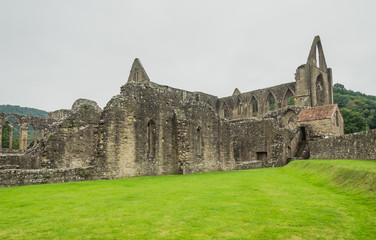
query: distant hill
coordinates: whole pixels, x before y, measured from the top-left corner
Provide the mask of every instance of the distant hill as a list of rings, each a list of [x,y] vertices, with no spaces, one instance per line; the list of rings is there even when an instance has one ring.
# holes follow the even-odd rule
[[[336,83],[333,88],[333,93],[334,103],[338,104],[342,115],[344,119],[344,129],[346,134],[349,133],[358,132],[371,129],[376,129],[376,96],[371,95],[367,95],[363,93],[357,92],[352,91],[345,88],[344,85]]]
[[[0,112],[6,113],[9,114],[20,114],[25,115],[42,117],[46,117],[46,116],[48,112],[34,108],[22,107],[15,105],[0,105]]]

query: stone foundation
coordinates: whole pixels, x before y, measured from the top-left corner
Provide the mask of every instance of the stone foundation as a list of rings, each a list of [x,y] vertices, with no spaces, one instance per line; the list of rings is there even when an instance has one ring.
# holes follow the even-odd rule
[[[94,180],[99,179],[94,172],[96,172],[94,167],[87,167],[85,168],[57,169],[37,169],[33,170],[27,169],[14,169],[0,170],[0,187],[5,187],[38,184],[57,183],[70,182],[81,181]]]

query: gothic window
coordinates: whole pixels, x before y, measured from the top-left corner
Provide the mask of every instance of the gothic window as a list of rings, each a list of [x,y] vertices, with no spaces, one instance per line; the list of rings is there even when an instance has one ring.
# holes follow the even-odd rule
[[[137,69],[134,70],[136,70],[134,74],[134,80],[133,78],[134,82],[138,82],[138,73]]]
[[[195,145],[196,153],[197,155],[201,155],[202,153],[202,138],[201,127],[199,127],[201,126],[197,127],[196,132],[196,138]]]
[[[254,112],[254,114],[258,112],[258,103],[254,96],[253,96],[251,100],[252,112],[253,114]]]
[[[286,106],[290,106],[295,105],[294,98],[294,96],[291,90],[289,89],[288,89],[285,94],[284,101],[283,105]]]
[[[155,124],[153,120],[151,120],[148,122],[147,129],[147,140],[148,158],[153,158],[155,157],[156,149],[156,129]]]
[[[242,105],[240,99],[238,99],[237,102],[236,107],[237,111],[237,115],[240,116],[241,116],[242,112]]]
[[[267,109],[268,111],[272,111],[276,109],[276,104],[274,96],[270,93],[269,94],[267,100]]]
[[[224,102],[223,107],[224,118],[229,118],[230,117],[229,110],[229,109],[226,103],[225,104]]]
[[[324,89],[323,78],[321,74],[317,77],[316,84],[316,94],[317,106],[321,106],[325,105],[325,93]]]

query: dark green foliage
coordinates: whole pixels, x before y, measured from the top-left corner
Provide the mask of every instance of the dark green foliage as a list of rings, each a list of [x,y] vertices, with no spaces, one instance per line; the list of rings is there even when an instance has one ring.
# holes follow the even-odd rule
[[[8,122],[5,122],[2,129],[2,148],[9,148],[10,132],[10,128]],[[12,148],[12,149],[16,150],[19,149],[19,128],[15,127],[13,130]]]
[[[0,105],[0,112],[6,113],[9,114],[18,114],[31,116],[46,117],[46,116],[48,112],[34,108],[22,107],[15,105]]]
[[[370,129],[376,129],[376,96],[368,95],[359,92],[355,92],[351,90],[347,90],[342,84],[337,84],[334,85],[333,91],[334,95],[333,94],[334,103],[337,103],[343,116],[345,133],[350,133],[362,131]]]
[[[366,120],[362,114],[356,111],[353,111],[347,108],[342,108],[341,111],[344,121],[344,130],[345,134],[363,131],[368,130],[369,128]]]
[[[295,97],[292,96],[288,97],[288,104],[289,106],[294,105],[295,105],[294,98]]]

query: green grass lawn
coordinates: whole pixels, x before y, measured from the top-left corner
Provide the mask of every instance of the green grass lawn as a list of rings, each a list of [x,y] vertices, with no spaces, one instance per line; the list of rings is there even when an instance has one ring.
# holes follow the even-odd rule
[[[0,239],[193,239],[376,239],[376,161],[342,160],[309,160],[307,161],[295,161],[284,167],[241,171],[206,173],[181,176],[159,176],[85,182],[0,188]]]

